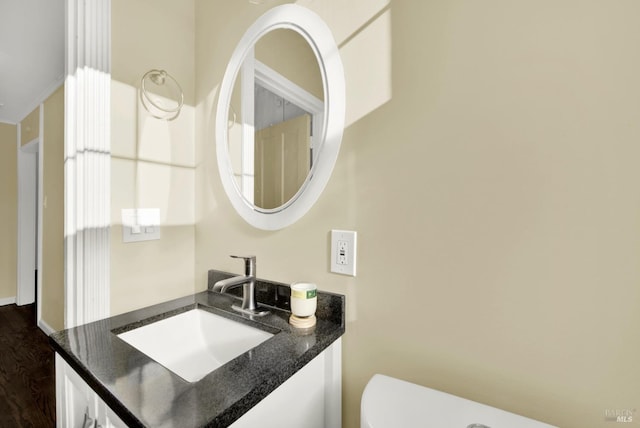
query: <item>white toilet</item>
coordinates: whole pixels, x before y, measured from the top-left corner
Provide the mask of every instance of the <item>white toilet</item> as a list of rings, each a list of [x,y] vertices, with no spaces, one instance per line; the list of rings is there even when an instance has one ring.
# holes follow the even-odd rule
[[[383,375],[375,374],[365,388],[361,402],[361,428],[523,428],[555,428],[550,425],[452,395]]]

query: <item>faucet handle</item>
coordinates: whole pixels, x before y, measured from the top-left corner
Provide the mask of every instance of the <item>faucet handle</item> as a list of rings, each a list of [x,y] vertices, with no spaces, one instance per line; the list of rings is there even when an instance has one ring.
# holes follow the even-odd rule
[[[246,256],[230,255],[231,258],[244,259],[245,263],[245,275],[250,276],[254,276],[255,278],[256,272],[256,256],[252,255],[250,256]]]

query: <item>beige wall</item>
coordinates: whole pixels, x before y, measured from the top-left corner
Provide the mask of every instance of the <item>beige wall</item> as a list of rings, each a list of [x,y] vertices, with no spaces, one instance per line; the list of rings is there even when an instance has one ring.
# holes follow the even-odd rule
[[[15,298],[17,281],[17,126],[12,124],[0,123],[0,299]]]
[[[193,102],[194,96],[194,5],[192,1],[156,0],[113,0],[112,5],[112,190],[111,281],[111,313],[117,314],[194,292],[194,167],[194,135],[195,123]],[[168,122],[152,118],[140,104],[137,90],[142,76],[151,69],[164,69],[176,78],[184,90],[185,104],[180,115],[176,120]],[[123,244],[122,239],[121,212],[122,208],[159,208],[161,215],[161,240]]]
[[[60,330],[64,328],[64,86],[60,86],[43,104],[44,115],[42,139],[43,143],[43,200],[42,273],[42,319],[55,330]]]
[[[21,128],[21,132],[20,137],[22,146],[30,142],[39,137],[40,129],[40,120],[39,107],[37,107],[28,115],[20,122]]]
[[[207,267],[240,272],[242,267],[228,254],[257,254],[259,276],[281,281],[310,280],[325,290],[346,294],[348,322],[343,351],[345,428],[358,428],[359,402],[364,385],[374,373],[385,373],[564,427],[603,427],[605,409],[636,409],[640,404],[640,340],[636,330],[640,324],[640,230],[640,167],[640,110],[639,3],[586,0],[515,2],[508,0],[394,1],[324,0],[300,3],[314,8],[328,22],[340,46],[347,80],[347,125],[339,159],[326,191],[309,213],[292,227],[276,232],[257,231],[243,222],[229,204],[218,177],[214,145],[214,106],[225,65],[244,30],[267,8],[233,0],[196,1],[197,180],[196,283],[202,289]],[[353,229],[359,232],[358,277],[352,278],[328,273],[328,241],[331,228]]]

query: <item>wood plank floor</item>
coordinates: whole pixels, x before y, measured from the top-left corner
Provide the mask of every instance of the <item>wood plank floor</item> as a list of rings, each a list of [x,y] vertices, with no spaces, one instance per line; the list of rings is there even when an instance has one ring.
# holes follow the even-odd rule
[[[35,305],[18,306],[14,305],[0,306],[0,428],[25,427],[44,428],[55,427],[55,381],[54,354],[47,337],[36,325]]]

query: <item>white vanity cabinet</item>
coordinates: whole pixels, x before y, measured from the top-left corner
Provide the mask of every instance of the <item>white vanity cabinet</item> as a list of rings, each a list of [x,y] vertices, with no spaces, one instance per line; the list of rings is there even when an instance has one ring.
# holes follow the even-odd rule
[[[230,428],[254,428],[258,426],[265,428],[341,428],[341,338],[332,344],[276,389],[232,424]],[[57,428],[123,428],[128,427],[68,364],[60,355],[56,354],[56,364]],[[301,346],[313,346],[312,342],[307,343],[303,341]]]
[[[89,386],[66,362],[60,355],[56,354],[56,398],[57,428],[124,428],[128,427],[120,419]]]
[[[231,425],[230,428],[301,428],[340,428],[342,424],[341,399],[341,366],[342,362],[341,337],[314,358],[301,369]]]

